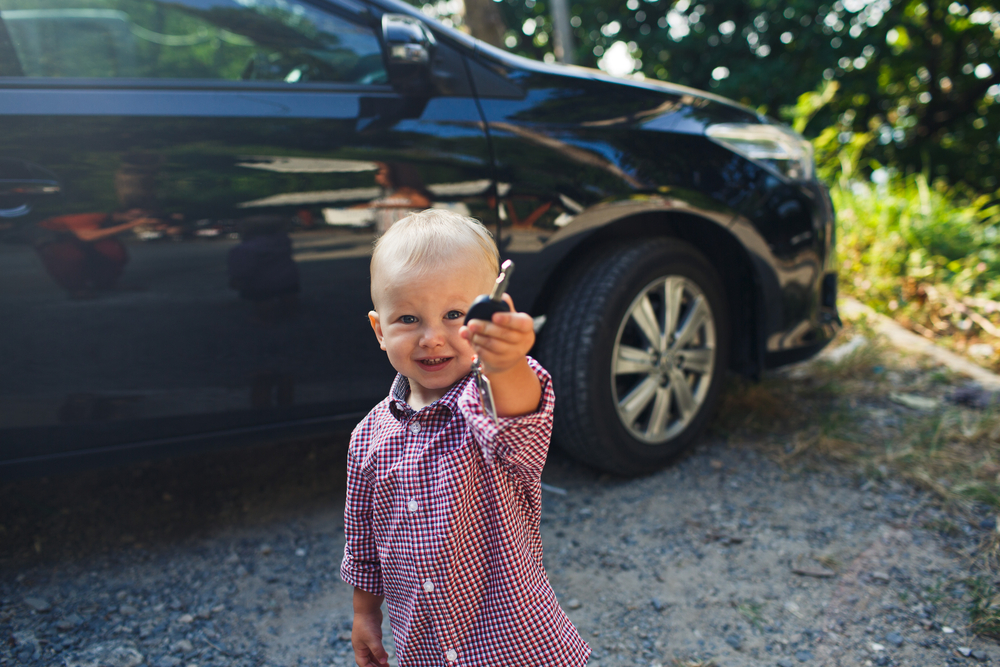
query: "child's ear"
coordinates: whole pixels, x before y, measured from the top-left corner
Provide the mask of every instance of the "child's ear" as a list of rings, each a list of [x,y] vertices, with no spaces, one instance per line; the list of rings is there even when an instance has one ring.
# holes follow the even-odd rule
[[[378,313],[373,310],[368,312],[368,317],[371,325],[382,350],[386,350],[384,342],[384,338]]]

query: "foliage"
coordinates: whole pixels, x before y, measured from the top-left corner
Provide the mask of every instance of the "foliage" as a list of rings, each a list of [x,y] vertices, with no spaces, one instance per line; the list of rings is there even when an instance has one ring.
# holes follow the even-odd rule
[[[863,143],[863,157],[897,167],[903,174],[927,169],[932,178],[943,177],[953,184],[963,182],[981,191],[993,190],[999,184],[993,166],[1000,157],[997,129],[1000,125],[1000,10],[989,0],[745,0],[569,0],[577,64],[708,89],[774,115],[786,107],[794,108],[802,91],[817,90],[825,81],[839,84],[832,98],[802,130],[814,137],[822,128],[835,127],[831,137],[848,146],[858,134],[871,137]],[[550,0],[498,0],[507,28],[505,45],[518,54],[554,61]],[[423,5],[430,14],[454,11],[455,0]]]
[[[961,294],[974,294],[990,299],[1000,298],[1000,253],[997,248],[1000,219],[1000,205],[985,196],[965,197],[939,180],[930,185],[925,174],[903,175],[882,169],[875,173],[878,182],[843,179],[833,187],[840,237],[838,249],[845,275],[854,277],[850,284],[868,301],[885,305],[894,300],[900,305],[907,303],[906,284],[916,281],[947,285]]]
[[[1000,199],[971,195],[940,180],[930,183],[925,173],[905,175],[883,167],[874,170],[875,181],[850,178],[850,160],[844,160],[845,169],[831,191],[838,217],[838,258],[842,289],[929,338],[942,338],[960,351],[975,349],[983,360],[997,367],[1000,361]]]

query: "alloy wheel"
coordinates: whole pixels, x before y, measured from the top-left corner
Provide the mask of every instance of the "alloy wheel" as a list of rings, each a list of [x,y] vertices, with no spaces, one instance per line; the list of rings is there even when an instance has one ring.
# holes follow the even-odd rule
[[[684,431],[698,413],[705,401],[712,381],[716,355],[716,325],[710,304],[698,285],[687,277],[672,275],[657,279],[642,289],[629,306],[619,326],[612,354],[612,393],[619,419],[632,436],[645,443],[654,445],[666,443]]]

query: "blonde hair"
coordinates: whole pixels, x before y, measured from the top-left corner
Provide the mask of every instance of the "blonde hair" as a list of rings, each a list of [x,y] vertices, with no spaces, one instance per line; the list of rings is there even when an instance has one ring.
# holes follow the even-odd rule
[[[484,275],[494,276],[499,273],[499,254],[492,235],[482,223],[475,219],[442,209],[428,209],[410,215],[394,223],[389,230],[375,241],[370,267],[371,279],[371,294],[373,302],[377,307],[376,291],[384,282],[389,271],[420,274],[442,264],[464,257],[471,263],[482,267]]]

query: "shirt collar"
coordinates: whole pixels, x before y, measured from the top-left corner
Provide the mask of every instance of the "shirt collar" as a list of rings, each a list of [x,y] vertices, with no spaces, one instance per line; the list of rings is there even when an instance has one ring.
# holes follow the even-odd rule
[[[390,401],[389,405],[390,411],[398,420],[405,420],[417,412],[406,402],[410,387],[408,378],[397,373],[390,392]],[[427,407],[445,407],[453,414],[459,413],[458,403],[460,398],[472,376],[471,372],[450,387],[446,394]]]

